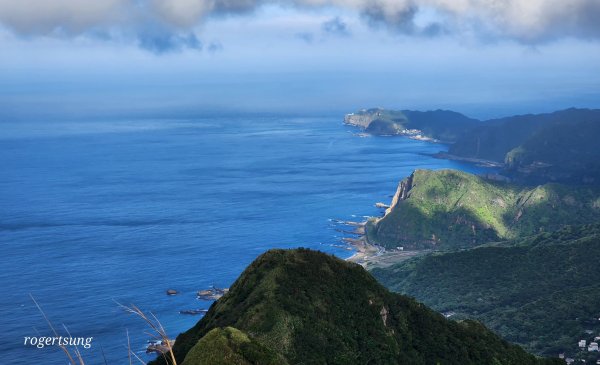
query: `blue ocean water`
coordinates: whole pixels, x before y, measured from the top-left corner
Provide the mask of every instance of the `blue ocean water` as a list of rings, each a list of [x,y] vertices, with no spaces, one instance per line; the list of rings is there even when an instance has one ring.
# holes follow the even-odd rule
[[[340,247],[342,235],[331,219],[360,220],[365,216],[381,213],[372,205],[377,201],[389,202],[399,180],[417,168],[453,168],[479,173],[480,168],[452,161],[434,159],[426,154],[444,150],[446,146],[402,138],[357,136],[355,129],[342,125],[339,117],[314,118],[241,116],[182,120],[128,120],[45,122],[2,122],[0,134],[0,244],[2,248],[0,279],[0,358],[15,364],[66,364],[65,356],[55,347],[41,349],[23,345],[25,336],[52,334],[28,294],[33,295],[56,326],[66,325],[72,336],[94,337],[91,350],[81,349],[87,364],[102,364],[102,350],[110,364],[127,363],[127,331],[133,348],[145,360],[153,358],[144,354],[148,330],[143,322],[120,309],[117,303],[134,304],[155,314],[173,337],[195,324],[200,317],[180,315],[179,310],[207,308],[211,303],[196,299],[195,292],[213,285],[227,288],[255,257],[269,248],[310,247],[348,258],[352,252]],[[178,296],[166,296],[168,287],[182,291]]]

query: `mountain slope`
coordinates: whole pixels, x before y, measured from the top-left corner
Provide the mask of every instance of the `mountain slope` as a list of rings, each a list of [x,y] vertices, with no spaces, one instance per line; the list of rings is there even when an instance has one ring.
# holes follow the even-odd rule
[[[580,109],[573,108],[544,114],[531,114],[514,116],[486,121],[463,135],[450,148],[449,153],[460,156],[493,160],[502,162],[508,152],[524,143],[535,134],[545,128],[549,128],[553,130],[566,132],[570,131],[570,125],[586,121],[600,121],[600,110]]]
[[[569,224],[584,224],[600,220],[600,187],[572,187],[556,184],[548,184],[532,187],[490,181],[474,175],[454,170],[416,170],[413,174],[400,183],[391,205],[383,218],[371,221],[367,225],[367,236],[370,242],[390,248],[401,246],[412,249],[426,248],[447,249],[470,247],[489,242],[515,238],[544,231],[553,231]]]
[[[449,149],[449,154],[466,158],[483,159],[506,163],[507,167],[505,173],[522,180],[535,182],[546,181],[558,181],[582,183],[600,183],[600,150],[597,146],[600,135],[600,110],[580,109],[568,109],[552,113],[533,115],[523,115],[487,121],[461,135]]]
[[[559,359],[539,359],[504,341],[481,325],[473,321],[456,322],[447,320],[441,315],[409,298],[389,292],[361,267],[319,252],[304,249],[292,250],[271,250],[257,258],[242,274],[231,288],[229,293],[214,304],[206,315],[196,326],[177,337],[174,352],[179,362],[185,358],[185,365],[206,364],[193,358],[200,359],[203,339],[219,328],[234,327],[239,330],[238,337],[248,336],[250,340],[280,354],[291,364],[520,364],[560,364]],[[228,364],[225,360],[219,362],[213,359],[214,363]],[[158,359],[157,364],[165,360]]]
[[[418,134],[423,137],[449,142],[453,142],[467,131],[480,124],[478,120],[470,118],[456,112],[441,110],[429,111],[425,112],[404,110],[398,111],[375,108],[374,109],[362,110],[356,113],[349,114],[345,116],[345,123],[363,128],[368,133],[376,135],[406,135],[413,136]]]
[[[598,258],[600,254],[600,224],[568,227],[556,232],[541,234],[528,238],[496,245],[479,247],[470,250],[446,253],[438,253],[400,263],[388,268],[374,269],[373,274],[384,284],[395,291],[412,296],[437,310],[455,312],[458,318],[474,318],[480,320],[507,339],[525,346],[529,350],[537,353],[552,354],[575,348],[578,340],[585,337],[584,330],[593,330],[597,336],[600,330],[600,290]]]
[[[402,135],[420,139],[433,139],[451,143],[447,154],[443,153],[440,157],[473,160],[485,160],[506,165],[503,173],[515,179],[529,183],[539,183],[551,181],[584,184],[596,184],[600,182],[600,150],[597,146],[600,135],[600,109],[577,109],[573,108],[550,113],[521,115],[484,121],[469,118],[459,113],[441,110],[423,112],[403,110],[398,111],[375,108],[345,115],[345,123],[363,128],[368,133],[376,135]]]
[[[244,333],[232,327],[215,328],[210,331],[195,344],[186,355],[182,365],[192,365],[201,364],[205,365],[214,364],[219,364],[244,365],[258,364],[265,365],[287,365],[287,362],[281,355],[261,344]]]
[[[506,172],[511,175],[539,181],[567,181],[583,183],[600,183],[600,149],[598,145],[600,138],[600,116],[597,120],[585,120],[577,122],[559,124],[541,129],[518,147],[511,150],[505,155]]]

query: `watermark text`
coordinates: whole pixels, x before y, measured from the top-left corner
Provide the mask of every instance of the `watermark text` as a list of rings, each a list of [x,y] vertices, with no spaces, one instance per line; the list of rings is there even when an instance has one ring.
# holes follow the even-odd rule
[[[41,349],[47,346],[80,346],[86,349],[91,348],[93,337],[66,337],[60,336],[56,337],[36,336],[31,337],[27,336],[24,339],[24,346],[34,346]]]

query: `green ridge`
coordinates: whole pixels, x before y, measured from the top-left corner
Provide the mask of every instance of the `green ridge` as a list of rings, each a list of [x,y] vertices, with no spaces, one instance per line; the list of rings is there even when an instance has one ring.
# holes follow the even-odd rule
[[[295,250],[271,250],[257,258],[234,283],[227,294],[213,305],[205,316],[191,329],[177,337],[174,353],[179,362],[185,358],[185,365],[203,365],[204,351],[210,351],[214,363],[229,364],[225,361],[215,362],[221,347],[224,355],[232,356],[230,335],[222,333],[229,330],[237,339],[234,343],[254,342],[262,348],[268,348],[284,357],[289,364],[459,364],[463,365],[502,364],[561,364],[560,360],[538,358],[503,340],[478,323],[472,321],[454,322],[447,319],[410,298],[389,292],[360,266],[317,251],[299,249]],[[210,343],[217,343],[216,347],[207,348]],[[256,364],[269,363],[256,360]],[[161,357],[155,364],[164,362]]]
[[[510,341],[521,344],[534,353],[555,355],[565,350],[573,356],[578,339],[585,338],[584,330],[593,330],[597,337],[600,333],[600,290],[598,258],[600,254],[600,224],[564,228],[557,232],[540,234],[524,239],[485,246],[463,251],[432,254],[403,262],[387,268],[374,269],[373,274],[390,289],[411,296],[442,312],[454,311],[457,318],[471,318],[479,320]]]
[[[517,176],[529,177],[529,180],[546,181],[571,181],[585,183],[600,183],[600,150],[598,143],[600,136],[600,116],[595,120],[576,121],[569,123],[557,123],[542,129],[533,135],[518,147],[511,150],[505,156],[506,169],[509,174]]]
[[[444,110],[427,111],[425,112],[404,110],[399,111],[377,108],[363,110],[346,116],[345,121],[346,123],[362,127],[368,133],[376,135],[395,135],[402,134],[402,130],[419,130],[422,136],[435,139],[449,142],[453,142],[469,130],[476,126],[480,125],[480,121],[467,117],[462,114],[456,112]]]
[[[600,110],[580,109],[573,108],[546,114],[516,116],[488,121],[462,134],[450,148],[448,153],[461,157],[483,159],[507,163],[505,173],[515,178],[530,182],[556,181],[582,183],[600,183],[600,150],[597,146],[600,135]]]
[[[367,234],[370,241],[389,248],[400,246],[411,249],[431,248],[447,250],[470,247],[489,242],[515,238],[546,231],[553,231],[570,224],[584,224],[600,220],[600,188],[591,186],[571,187],[553,183],[531,187],[492,181],[470,174],[453,170],[432,171],[428,170],[416,170],[412,175],[402,181],[396,194],[398,201],[382,219],[370,221],[367,225]]]
[[[451,143],[448,153],[439,156],[461,159],[493,161],[506,167],[502,172],[514,179],[532,184],[550,181],[585,184],[600,184],[600,150],[597,146],[597,142],[600,138],[600,110],[572,108],[551,113],[521,115],[485,121],[481,121],[469,118],[459,113],[441,110],[423,112],[403,110],[398,111],[374,108],[347,115],[344,122],[363,128],[367,133],[378,135],[418,135]]]
[[[251,365],[255,364],[268,365],[286,365],[287,361],[283,357],[272,350],[252,339],[246,334],[232,327],[226,327],[224,328],[215,328],[210,331],[195,344],[186,355],[182,365],[194,365],[198,364],[207,365]]]

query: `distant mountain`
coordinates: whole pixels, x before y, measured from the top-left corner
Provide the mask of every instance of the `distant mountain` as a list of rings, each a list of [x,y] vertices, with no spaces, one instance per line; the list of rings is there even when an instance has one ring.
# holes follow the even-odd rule
[[[567,123],[559,123],[543,128],[535,133],[519,146],[509,151],[505,156],[506,174],[523,178],[533,182],[548,181],[567,181],[588,184],[600,184],[600,114],[596,120],[591,119]]]
[[[500,162],[504,161],[506,153],[522,144],[533,134],[545,125],[549,125],[558,120],[565,120],[565,118],[570,118],[571,111],[567,110],[548,114],[531,114],[514,116],[497,119],[489,120],[477,127],[469,131],[457,139],[456,143],[449,148],[449,153],[458,156],[491,160]]]
[[[411,137],[417,137],[425,139],[434,139],[449,142],[453,142],[467,131],[480,124],[478,120],[470,118],[456,112],[441,110],[423,112],[417,111],[396,111],[376,108],[374,109],[362,110],[356,113],[349,114],[345,116],[345,123],[363,128],[365,132],[377,135],[403,135]]]
[[[576,130],[568,127],[580,122],[591,121],[600,121],[600,110],[580,109],[573,108],[551,113],[520,115],[485,121],[477,127],[461,136],[448,152],[455,155],[500,161],[504,161],[505,156],[508,152],[524,143],[530,138],[545,128],[557,131],[561,130],[562,137]],[[563,130],[560,128],[568,128]]]
[[[552,113],[520,115],[481,122],[458,113],[447,111],[418,112],[412,111],[395,111],[380,109],[370,109],[346,115],[344,122],[363,128],[365,132],[380,135],[402,135],[425,140],[435,139],[451,143],[446,157],[490,161],[505,165],[503,173],[515,179],[529,183],[538,183],[551,181],[584,184],[600,184],[600,148],[598,148],[600,137],[600,110],[582,109],[573,108]]]
[[[585,186],[575,187],[551,183],[533,187],[529,187],[488,180],[478,176],[454,170],[431,171],[427,170],[416,170],[412,175],[401,181],[391,204],[384,217],[369,221],[367,225],[367,237],[370,242],[389,248],[400,246],[410,249],[418,249],[429,248],[446,250],[476,246],[484,243],[514,238],[546,231],[553,231],[570,224],[582,224],[600,221],[600,187]]]
[[[463,365],[502,364],[562,364],[561,360],[538,358],[505,341],[476,322],[470,321],[454,322],[409,298],[388,291],[360,266],[314,251],[299,249],[295,250],[271,250],[259,257],[244,271],[225,296],[212,305],[208,313],[191,329],[177,337],[174,349],[176,358],[185,365],[236,364],[408,364],[459,364]],[[158,358],[153,364],[164,363],[164,359]]]
[[[437,253],[403,262],[387,268],[372,270],[373,274],[390,289],[411,296],[442,312],[456,313],[453,318],[471,318],[479,320],[510,341],[523,345],[526,349],[541,354],[556,355],[566,350],[571,357],[578,353],[577,343],[580,339],[593,340],[595,336],[600,336],[600,288],[598,259],[600,252],[600,224],[568,227],[553,233],[545,233],[524,239],[455,252]]]
[[[449,149],[449,154],[461,157],[483,159],[506,163],[505,173],[517,178],[531,182],[550,181],[560,181],[580,183],[600,183],[600,150],[598,142],[600,138],[600,110],[578,109],[568,109],[547,114],[517,116],[488,121],[462,135]]]

